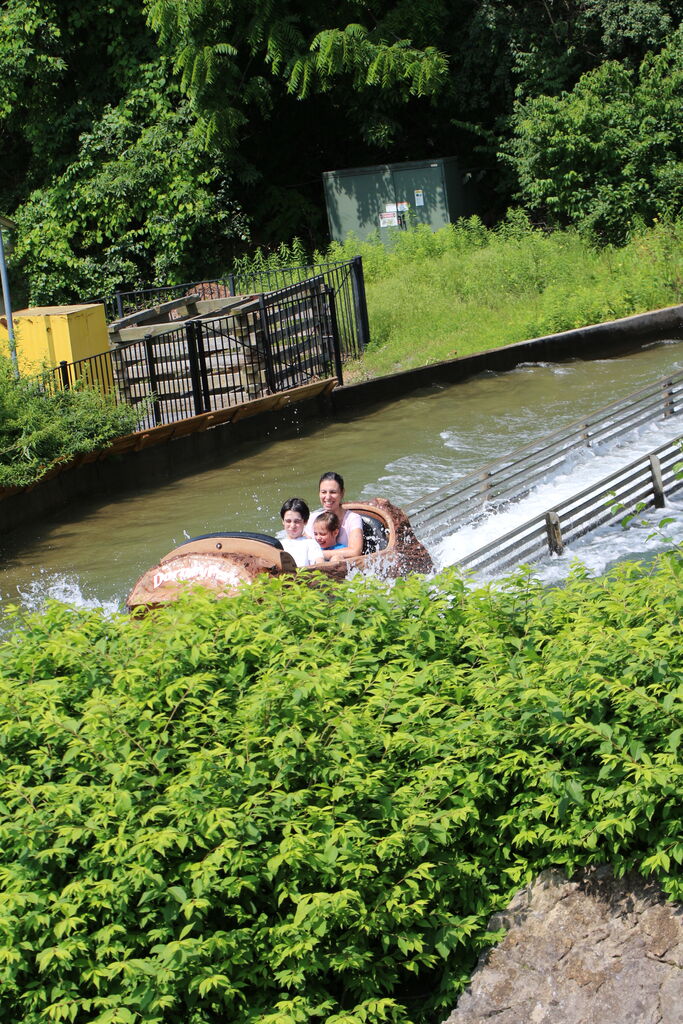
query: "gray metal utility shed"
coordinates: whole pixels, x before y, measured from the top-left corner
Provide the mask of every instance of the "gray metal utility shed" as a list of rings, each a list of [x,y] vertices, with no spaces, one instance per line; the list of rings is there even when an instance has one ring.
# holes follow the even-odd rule
[[[424,222],[434,230],[476,211],[472,174],[461,171],[456,157],[449,157],[323,172],[323,180],[331,239],[342,242],[351,232],[362,239],[377,231],[385,239],[394,231]]]

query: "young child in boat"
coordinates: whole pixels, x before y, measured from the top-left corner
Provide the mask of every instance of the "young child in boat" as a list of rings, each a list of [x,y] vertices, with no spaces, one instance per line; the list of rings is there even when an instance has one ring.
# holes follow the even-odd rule
[[[329,554],[346,546],[337,542],[341,524],[335,512],[325,511],[316,516],[313,526],[314,537],[317,543],[322,550],[323,559],[331,561],[342,560],[340,556]]]
[[[305,536],[303,532],[310,515],[310,510],[304,500],[295,497],[287,500],[283,503],[280,513],[285,533],[285,537],[281,539],[282,547],[291,554],[299,568],[323,562],[324,558],[323,552],[315,540]]]

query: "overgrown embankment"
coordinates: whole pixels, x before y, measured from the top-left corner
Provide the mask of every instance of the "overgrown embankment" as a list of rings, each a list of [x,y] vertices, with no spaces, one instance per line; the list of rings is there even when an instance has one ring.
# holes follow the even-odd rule
[[[390,592],[366,580],[327,592],[276,580],[219,603],[199,594],[138,622],[58,606],[17,626],[0,653],[0,843],[3,853],[0,929],[4,944],[0,1009],[5,1024],[65,1020],[104,1024],[258,1022],[265,1024],[439,1021],[447,1014],[486,943],[488,916],[543,867],[610,863],[618,874],[632,868],[657,877],[672,898],[683,897],[680,745],[683,728],[681,559],[671,555],[649,570],[625,565],[606,579],[584,579],[578,571],[563,590],[544,591],[522,575],[501,592],[467,592],[457,575],[399,581]]]
[[[362,254],[366,280],[371,342],[362,360],[347,368],[346,379],[351,382],[447,359],[680,303],[683,299],[683,222],[660,224],[636,234],[626,246],[597,248],[575,231],[544,232],[531,226],[519,210],[494,230],[487,230],[475,217],[432,233],[427,227],[394,234],[391,246],[351,239],[343,246],[331,245],[324,258],[340,259]]]
[[[51,390],[44,387],[36,380],[15,378],[10,361],[0,355],[0,487],[23,487],[41,479],[58,461],[68,461],[79,454],[104,447],[115,438],[135,431],[140,411],[125,405],[117,405],[112,398],[95,389],[77,385],[69,390]]]

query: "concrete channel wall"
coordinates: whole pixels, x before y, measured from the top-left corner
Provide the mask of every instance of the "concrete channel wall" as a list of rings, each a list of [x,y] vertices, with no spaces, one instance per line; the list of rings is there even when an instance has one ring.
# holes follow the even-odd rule
[[[314,429],[315,421],[364,412],[370,407],[392,401],[424,387],[462,382],[484,372],[505,372],[525,363],[613,357],[639,348],[645,344],[666,339],[683,339],[683,304],[656,311],[534,339],[336,389],[332,393],[246,419],[232,422],[138,451],[106,457],[71,469],[0,499],[0,534],[40,520],[55,510],[95,498],[158,487],[170,481],[210,467],[228,463],[247,445],[254,447]]]

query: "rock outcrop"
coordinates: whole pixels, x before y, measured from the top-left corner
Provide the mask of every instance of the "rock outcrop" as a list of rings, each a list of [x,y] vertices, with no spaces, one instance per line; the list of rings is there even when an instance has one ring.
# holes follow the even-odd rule
[[[492,918],[490,929],[508,928],[505,939],[481,959],[471,983],[445,1024],[645,1024],[683,1024],[683,911],[679,905],[668,904],[658,887],[634,876],[617,881],[606,868],[587,872],[571,882],[557,872],[544,872],[531,886],[517,894],[505,912]]]

